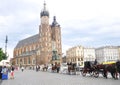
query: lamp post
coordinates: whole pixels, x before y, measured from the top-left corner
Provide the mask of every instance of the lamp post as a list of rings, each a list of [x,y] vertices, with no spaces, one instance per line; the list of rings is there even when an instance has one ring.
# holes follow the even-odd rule
[[[34,50],[34,57],[35,63],[34,63],[36,67],[37,65],[37,50]]]
[[[7,46],[8,40],[8,36],[6,34],[5,45],[5,53],[6,59],[8,57],[7,54]]]

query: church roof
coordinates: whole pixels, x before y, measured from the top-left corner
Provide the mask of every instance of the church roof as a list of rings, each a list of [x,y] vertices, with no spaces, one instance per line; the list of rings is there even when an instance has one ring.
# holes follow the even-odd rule
[[[35,43],[39,41],[39,34],[34,35],[32,36],[22,40],[18,42],[18,43],[15,48],[18,48],[28,45]]]

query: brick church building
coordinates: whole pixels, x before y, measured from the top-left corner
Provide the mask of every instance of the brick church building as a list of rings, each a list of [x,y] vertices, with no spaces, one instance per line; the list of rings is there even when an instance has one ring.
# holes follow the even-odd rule
[[[56,50],[60,57],[60,61],[62,58],[62,51],[61,34],[61,28],[59,24],[57,23],[56,18],[54,15],[52,24],[49,24],[49,12],[46,8],[46,3],[44,3],[44,6],[40,14],[40,19],[41,21],[39,27],[39,34],[36,34],[32,36],[25,39],[19,41],[14,49],[13,56],[12,60],[11,61],[13,65],[20,66],[34,66],[40,64],[38,65],[43,64],[47,64],[51,63],[52,56],[53,50]]]

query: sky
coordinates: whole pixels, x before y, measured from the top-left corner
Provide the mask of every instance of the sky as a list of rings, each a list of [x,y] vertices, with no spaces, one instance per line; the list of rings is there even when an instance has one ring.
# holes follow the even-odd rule
[[[118,0],[45,0],[47,8],[49,11],[50,16],[49,20],[51,25],[53,20],[53,16],[56,16],[57,21],[60,25],[61,26],[62,44],[62,50],[64,54],[69,48],[76,46],[81,45],[85,47],[92,47],[96,48],[99,47],[112,45],[113,46],[120,46],[120,1]],[[5,49],[5,40],[6,34],[8,37],[7,52],[9,56],[9,58],[13,58],[13,51],[18,42],[21,40],[39,33],[39,26],[41,22],[40,19],[40,13],[43,8],[43,6],[44,0],[0,0],[0,48],[3,48],[3,52]]]

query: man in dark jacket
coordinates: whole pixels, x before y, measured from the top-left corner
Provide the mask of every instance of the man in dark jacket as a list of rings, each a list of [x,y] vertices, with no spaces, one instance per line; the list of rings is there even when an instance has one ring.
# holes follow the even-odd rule
[[[97,59],[95,59],[94,64],[95,65],[97,65],[98,64]]]

